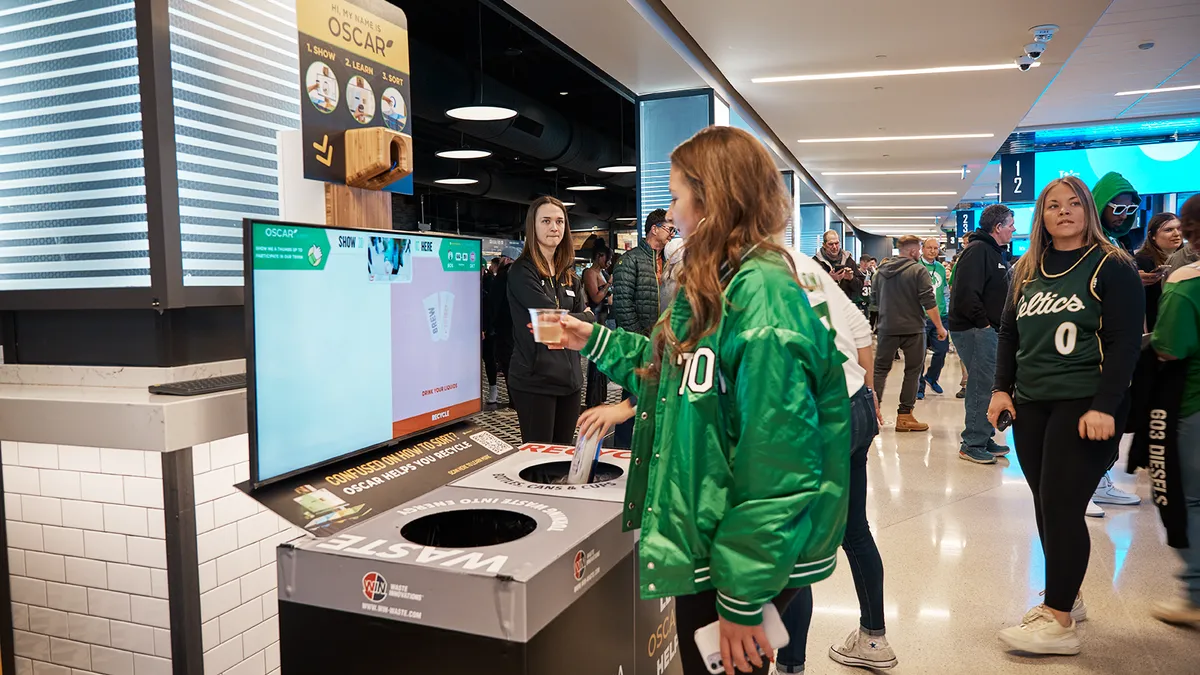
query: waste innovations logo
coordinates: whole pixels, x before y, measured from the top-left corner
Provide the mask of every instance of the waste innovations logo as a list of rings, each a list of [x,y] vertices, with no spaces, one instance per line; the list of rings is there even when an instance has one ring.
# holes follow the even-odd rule
[[[582,581],[586,568],[586,559],[584,551],[580,550],[576,554],[574,558],[573,570],[575,579],[577,581]]]
[[[383,575],[372,571],[363,576],[362,583],[362,593],[368,600],[376,603],[381,602],[387,597],[388,584]]]

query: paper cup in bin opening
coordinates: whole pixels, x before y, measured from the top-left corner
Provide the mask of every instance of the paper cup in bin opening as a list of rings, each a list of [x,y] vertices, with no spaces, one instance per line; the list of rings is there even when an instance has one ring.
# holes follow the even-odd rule
[[[602,437],[594,435],[590,437],[580,437],[577,443],[566,483],[577,485],[590,483],[594,480],[595,472],[599,457]]]
[[[530,309],[531,323],[535,342],[550,345],[557,345],[562,342],[563,331],[561,321],[569,313],[565,310],[559,309]]]

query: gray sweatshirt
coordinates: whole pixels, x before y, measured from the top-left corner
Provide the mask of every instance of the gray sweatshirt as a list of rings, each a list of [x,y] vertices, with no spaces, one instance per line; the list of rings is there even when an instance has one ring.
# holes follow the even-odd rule
[[[898,257],[886,261],[878,270],[873,288],[877,293],[879,301],[879,317],[877,328],[880,335],[909,335],[923,333],[925,329],[926,310],[937,307],[929,272],[918,262],[905,257]]]

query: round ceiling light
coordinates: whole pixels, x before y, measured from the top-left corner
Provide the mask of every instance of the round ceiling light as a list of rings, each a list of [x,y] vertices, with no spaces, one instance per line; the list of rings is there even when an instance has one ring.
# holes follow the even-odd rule
[[[601,185],[583,184],[585,185],[579,185],[567,187],[566,190],[571,191],[597,191],[606,190],[605,186]]]
[[[637,167],[633,165],[613,165],[613,166],[600,167],[599,171],[605,173],[618,174],[637,172]]]
[[[446,150],[436,153],[438,157],[456,160],[469,160],[480,159],[489,157],[494,153],[484,150],[467,149]]]
[[[480,182],[476,179],[470,178],[453,177],[449,178],[438,179],[433,182],[444,185],[471,185]]]
[[[509,108],[494,106],[485,106],[480,105],[455,108],[446,111],[446,116],[456,119],[467,121],[498,121],[510,119],[518,115],[517,111]]]

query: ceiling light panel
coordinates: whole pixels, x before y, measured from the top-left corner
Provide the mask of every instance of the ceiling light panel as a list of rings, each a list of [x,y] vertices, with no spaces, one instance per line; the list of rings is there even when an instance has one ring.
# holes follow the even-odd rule
[[[959,193],[952,191],[899,191],[897,192],[839,192],[836,196],[843,197],[862,197],[885,196],[953,196]]]
[[[948,140],[994,138],[995,133],[975,133],[971,134],[953,134],[894,136],[864,137],[798,139],[797,142],[806,144],[817,143],[836,143],[869,142],[911,141],[926,140]]]
[[[960,169],[936,170],[899,170],[877,171],[836,171],[822,172],[822,175],[829,176],[887,176],[910,175],[962,175],[964,170]],[[972,173],[968,169],[966,173]]]
[[[606,190],[605,186],[599,185],[577,185],[565,188],[566,190],[571,191],[597,191]]]
[[[940,216],[856,216],[857,219],[866,220],[931,220],[940,219]]]
[[[905,205],[901,206],[851,206],[845,207],[851,210],[916,210],[939,211],[947,211],[951,208],[946,206],[912,205]]]
[[[453,177],[449,178],[436,179],[434,182],[443,185],[471,185],[480,182],[476,179],[470,178],[462,178]]]
[[[752,83],[763,84],[871,78],[918,75],[1011,70],[1019,70],[1018,64],[1012,62],[996,64],[931,67],[925,68],[848,72],[752,78]],[[1034,63],[1032,67],[1039,67],[1041,63]]]
[[[494,106],[467,106],[446,110],[446,115],[452,118],[467,121],[497,121],[510,119],[517,116],[517,111],[509,108]]]
[[[444,150],[435,154],[439,157],[448,159],[463,160],[468,160],[488,158],[493,154],[490,151],[469,149]]]
[[[616,165],[603,167],[598,169],[600,172],[617,174],[628,173],[633,173],[637,171],[637,167],[633,165]]]
[[[1166,87],[1144,90],[1137,90],[1118,92],[1114,96],[1125,96],[1142,95],[1164,93],[1193,90],[1200,90],[1200,84],[1192,85],[1172,87]]]

